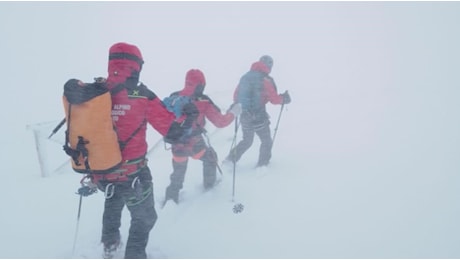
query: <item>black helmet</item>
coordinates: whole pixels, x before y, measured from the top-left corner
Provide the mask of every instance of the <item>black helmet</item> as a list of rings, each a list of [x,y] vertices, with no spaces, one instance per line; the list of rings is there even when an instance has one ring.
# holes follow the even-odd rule
[[[262,62],[271,70],[271,69],[273,65],[273,60],[271,56],[267,55],[264,55],[260,57],[259,61]]]

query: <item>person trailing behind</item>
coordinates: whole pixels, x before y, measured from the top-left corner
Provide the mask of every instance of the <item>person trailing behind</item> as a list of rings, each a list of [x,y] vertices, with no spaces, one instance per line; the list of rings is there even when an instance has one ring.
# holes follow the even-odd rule
[[[173,173],[170,176],[170,185],[166,188],[164,204],[170,199],[179,204],[179,191],[182,190],[189,157],[202,161],[203,165],[203,183],[204,189],[209,189],[214,186],[216,179],[216,172],[218,161],[216,152],[205,142],[203,135],[205,130],[206,118],[219,129],[228,126],[241,112],[241,104],[233,104],[224,115],[219,108],[215,105],[211,98],[203,93],[206,83],[205,77],[202,71],[197,69],[191,69],[186,74],[184,89],[173,93],[168,97],[164,99],[164,103],[171,111],[175,111],[177,116],[180,117],[182,113],[196,107],[198,114],[187,135],[177,143],[171,143]],[[165,139],[166,143],[169,140]]]
[[[70,142],[73,149],[77,150],[78,143],[87,145],[88,167],[80,161],[75,164],[81,172],[88,173],[92,183],[96,184],[99,189],[105,193],[105,199],[101,242],[104,246],[104,257],[109,258],[113,257],[113,253],[120,245],[120,231],[122,211],[125,204],[130,212],[131,220],[128,238],[126,243],[125,258],[147,258],[145,249],[148,241],[149,234],[157,219],[157,214],[154,207],[153,187],[152,176],[147,163],[146,154],[147,150],[146,133],[147,123],[162,135],[175,142],[184,134],[186,129],[190,128],[196,114],[193,110],[177,121],[174,114],[167,110],[160,99],[146,86],[138,80],[143,63],[143,59],[140,51],[137,46],[125,43],[116,43],[109,48],[108,77],[104,83],[110,94],[110,101],[108,107],[104,106],[87,114],[86,117],[100,114],[102,110],[106,120],[109,115],[110,129],[116,129],[116,149],[121,157],[115,157],[116,167],[106,169],[102,172],[95,170],[96,161],[90,161],[97,154],[102,161],[108,154],[101,151],[95,152],[90,149],[91,143],[96,143],[97,139],[85,139],[80,142],[81,138]],[[97,120],[87,122],[83,116],[81,122],[96,129],[99,125]],[[76,117],[72,116],[70,124],[75,125]],[[77,133],[72,137],[80,137]],[[69,110],[76,110],[70,106]],[[84,158],[86,153],[82,152]],[[107,111],[111,112],[110,116]]]
[[[261,142],[257,167],[268,165],[271,158],[272,140],[270,128],[269,129],[270,121],[269,116],[266,110],[266,104],[269,102],[273,104],[288,104],[292,101],[287,91],[282,94],[278,94],[276,85],[273,78],[269,76],[273,65],[273,58],[267,55],[263,55],[258,61],[253,63],[249,71],[242,76],[234,93],[234,101],[242,104],[242,111],[240,119],[243,134],[243,138],[229,153],[225,161],[235,162],[239,161],[243,154],[252,146],[255,133],[260,138]]]

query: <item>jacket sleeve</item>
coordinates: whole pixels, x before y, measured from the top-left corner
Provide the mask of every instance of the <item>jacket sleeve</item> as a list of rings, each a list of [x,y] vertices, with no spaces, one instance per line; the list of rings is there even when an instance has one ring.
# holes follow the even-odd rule
[[[147,112],[147,120],[151,126],[163,136],[166,136],[171,126],[175,121],[175,116],[173,112],[168,111],[160,99],[157,97],[149,101]]]
[[[264,98],[266,102],[269,102],[273,104],[282,104],[283,102],[283,97],[282,95],[277,93],[277,90],[275,85],[272,79],[270,78],[265,78],[264,81],[264,89],[263,94],[264,92]]]
[[[203,100],[199,101],[202,105],[204,107],[203,112],[205,117],[218,128],[222,128],[227,126],[232,122],[234,118],[233,114],[228,112],[224,114],[221,113],[221,111],[213,102],[209,97],[207,97]]]

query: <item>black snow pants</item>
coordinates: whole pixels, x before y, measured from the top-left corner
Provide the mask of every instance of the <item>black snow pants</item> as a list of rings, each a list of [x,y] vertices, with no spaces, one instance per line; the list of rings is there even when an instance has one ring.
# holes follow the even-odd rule
[[[242,113],[241,118],[241,124],[242,132],[243,136],[241,141],[231,150],[227,158],[228,160],[237,162],[248,149],[252,146],[254,139],[255,133],[260,138],[261,144],[259,150],[259,154],[257,166],[263,166],[268,164],[271,158],[272,154],[272,141],[269,118],[266,114],[255,117],[251,115],[246,113]]]
[[[142,168],[138,174],[138,181],[130,181],[113,183],[113,192],[108,192],[106,195],[103,217],[103,225],[101,242],[105,245],[110,245],[116,243],[120,240],[120,231],[122,211],[126,204],[131,216],[131,223],[129,231],[129,235],[126,243],[125,258],[131,259],[140,258],[148,258],[145,251],[149,238],[149,234],[157,219],[157,214],[154,207],[154,200],[152,176],[147,165]]]
[[[217,163],[217,155],[211,147],[207,147],[202,136],[197,136],[189,143],[185,145],[173,145],[172,149],[173,157],[172,164],[173,168],[173,172],[170,176],[171,182],[167,190],[166,197],[176,200],[180,189],[182,189],[188,162],[188,156],[202,161],[203,165],[203,185],[206,190],[213,187],[216,181]]]

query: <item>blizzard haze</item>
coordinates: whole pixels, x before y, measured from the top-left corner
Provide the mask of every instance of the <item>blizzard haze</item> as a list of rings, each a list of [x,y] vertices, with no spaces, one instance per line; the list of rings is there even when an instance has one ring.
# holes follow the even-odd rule
[[[72,171],[69,165],[42,178],[33,133],[27,126],[33,126],[47,145],[47,152],[42,155],[48,163],[58,165],[67,162],[61,147],[63,130],[51,140],[45,139],[64,115],[62,104],[63,85],[70,77],[90,82],[97,76],[107,76],[108,47],[117,42],[127,42],[139,46],[145,61],[140,79],[161,98],[183,87],[186,73],[191,68],[201,69],[208,80],[205,91],[224,112],[230,106],[234,89],[239,79],[261,55],[268,54],[274,58],[273,76],[280,92],[289,91],[293,100],[283,111],[274,146],[272,162],[268,168],[254,170],[259,144],[258,139],[237,165],[236,200],[246,207],[241,214],[232,214],[232,170],[223,168],[222,182],[213,190],[203,195],[200,190],[202,178],[200,163],[190,160],[182,194],[183,204],[158,208],[172,172],[171,154],[160,145],[149,154],[149,165],[153,174],[158,220],[151,233],[147,253],[150,258],[460,258],[460,75],[460,2],[0,2],[0,35],[2,90],[0,141],[3,183],[0,193],[3,199],[0,217],[0,258],[100,258],[102,249],[99,243],[102,220],[103,195],[98,193],[83,200],[75,254],[72,254],[79,197],[75,194],[82,176]],[[208,122],[211,142],[222,160],[228,154],[234,132],[233,124],[218,131]],[[268,105],[273,131],[281,106]],[[122,223],[122,238],[126,241],[130,218],[125,208]],[[150,127],[149,142],[151,148],[161,138]]]

